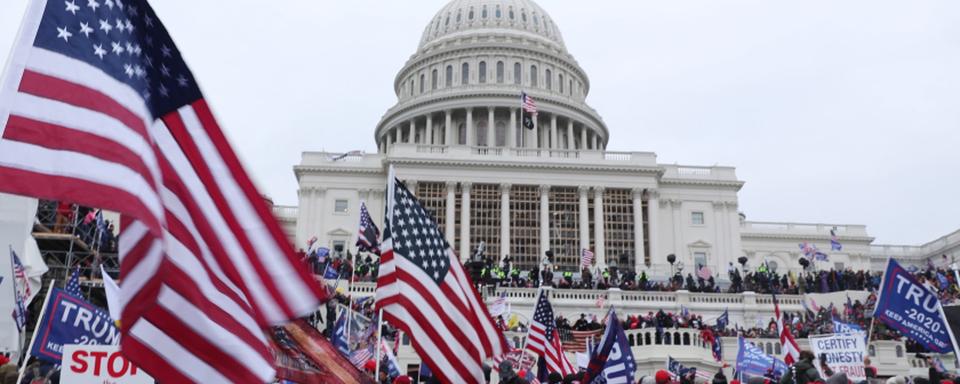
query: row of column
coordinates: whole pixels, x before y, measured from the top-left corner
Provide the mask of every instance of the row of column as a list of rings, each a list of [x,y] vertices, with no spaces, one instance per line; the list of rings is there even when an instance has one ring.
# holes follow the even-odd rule
[[[579,194],[579,240],[581,249],[590,249],[589,217],[589,199],[592,191],[594,207],[594,232],[595,246],[593,250],[597,265],[602,268],[606,268],[604,210],[604,187],[579,186],[578,190]],[[645,235],[643,229],[642,203],[646,197],[648,207],[649,242],[651,255],[657,255],[657,232],[659,197],[657,190],[637,188],[632,190],[635,252],[635,269],[638,273],[643,268],[645,257]],[[472,183],[464,181],[461,185],[460,237],[459,253],[462,260],[467,260],[472,252],[470,238],[471,200]],[[510,193],[512,185],[504,182],[500,187],[501,208],[500,213],[500,257],[510,254]],[[540,258],[550,247],[550,238],[549,185],[541,185],[539,189],[540,205],[540,224],[539,228],[540,244]],[[446,182],[446,210],[445,233],[448,241],[452,246],[455,242],[456,182]]]
[[[577,149],[599,149],[605,146],[601,138],[587,126],[581,125],[579,131],[579,148],[575,129],[575,120],[566,118],[565,124],[558,122],[558,115],[550,114],[548,119],[538,119],[532,131],[519,127],[522,122],[519,115],[525,113],[518,108],[509,108],[510,113],[504,140],[506,147],[514,148]],[[435,145],[457,145],[460,141],[458,135],[460,131],[453,126],[453,110],[444,110],[443,115],[442,138],[439,124],[435,125],[433,120],[434,114],[426,114],[425,117],[415,118],[389,129],[380,141],[380,148],[383,153],[394,143],[401,143]],[[488,107],[486,109],[487,119],[485,143],[477,143],[476,126],[474,120],[474,113],[477,108],[466,108],[464,117],[465,129],[465,146],[484,146],[493,147],[496,143],[496,107]],[[522,143],[517,142],[517,129],[522,129]],[[418,125],[418,120],[425,120],[424,125]],[[541,122],[547,123],[545,127],[540,127]],[[561,137],[566,139],[565,143],[561,143]],[[419,141],[417,139],[417,133],[421,133]]]

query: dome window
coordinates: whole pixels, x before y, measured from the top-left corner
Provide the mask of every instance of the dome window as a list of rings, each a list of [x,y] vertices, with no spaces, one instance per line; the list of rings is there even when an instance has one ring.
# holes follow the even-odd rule
[[[445,88],[446,86],[448,88],[452,86],[453,73],[453,69],[451,64],[446,67],[445,78]]]
[[[462,18],[462,12],[458,10],[456,17],[456,22],[459,23],[461,22]]]
[[[538,87],[538,75],[537,68],[535,65],[531,65],[530,70],[530,86],[533,87]]]
[[[569,95],[573,96],[573,88],[574,86],[573,81],[571,78],[569,81],[568,91]]]
[[[510,20],[514,20],[515,19],[515,15],[513,10],[511,6],[508,10],[508,16]]]
[[[414,80],[411,78],[409,81],[409,95],[412,96],[413,96],[414,92]]]
[[[468,13],[468,18],[469,20],[473,20],[474,18],[474,11],[473,7],[471,7]]]
[[[545,85],[548,90],[552,90],[552,72],[550,69],[546,69],[545,72]]]
[[[500,18],[502,17],[502,13],[499,5],[497,5],[495,11],[495,17],[499,19]]]
[[[423,74],[421,74],[419,80],[419,92],[420,94],[424,93],[425,89],[425,75]]]
[[[432,90],[436,90],[438,86],[438,71],[435,69],[433,69],[431,75],[431,88]]]
[[[537,14],[535,13],[532,14],[532,15],[534,26],[537,29],[541,28],[540,27],[539,18]]]
[[[469,84],[469,65],[468,63],[464,63],[462,64],[461,77],[461,85],[465,85]]]
[[[485,61],[481,61],[478,66],[478,77],[479,83],[485,83],[486,81],[486,65]]]
[[[446,17],[444,25],[447,26],[449,26],[450,18],[450,14],[448,13]]]
[[[558,79],[559,93],[563,94],[564,92],[564,83],[563,74],[558,74]]]
[[[525,23],[526,23],[527,19],[527,17],[525,12],[526,11],[522,9],[521,12],[521,21]]]
[[[521,65],[518,61],[514,66],[513,76],[514,84],[519,85],[521,84],[522,74],[522,67]]]
[[[486,19],[488,15],[487,10],[487,6],[485,5],[482,6],[481,17],[484,19]]]
[[[503,61],[498,61],[496,65],[496,80],[498,84],[502,84],[504,81],[504,65]]]

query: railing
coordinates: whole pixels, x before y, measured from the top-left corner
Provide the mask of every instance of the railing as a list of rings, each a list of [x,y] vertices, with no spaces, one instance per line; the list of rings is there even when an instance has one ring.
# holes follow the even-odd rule
[[[439,145],[418,145],[416,151],[419,153],[437,153],[442,154],[447,152],[447,146]]]
[[[677,168],[677,173],[681,176],[708,176],[712,174],[711,168],[705,167],[699,167],[681,166]]]
[[[278,218],[287,219],[296,219],[298,215],[298,207],[294,206],[282,206],[274,205],[272,211],[274,216]]]
[[[830,230],[834,230],[839,236],[867,236],[866,226],[862,225],[833,224],[823,223],[803,223],[744,221],[741,224],[741,232],[788,232],[829,235]]]
[[[603,156],[604,160],[621,161],[628,161],[632,160],[632,153],[628,152],[618,152],[604,151]]]
[[[503,148],[491,147],[473,147],[473,153],[477,155],[486,156],[503,156]]]

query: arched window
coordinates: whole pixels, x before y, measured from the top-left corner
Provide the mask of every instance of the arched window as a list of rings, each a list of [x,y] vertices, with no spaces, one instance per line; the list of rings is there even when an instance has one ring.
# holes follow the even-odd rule
[[[663,344],[667,345],[671,345],[672,343],[671,333],[669,332],[665,332],[664,335],[664,340]]]
[[[445,28],[447,26],[449,26],[450,19],[450,15],[449,12],[446,16],[444,24]]]
[[[546,69],[545,72],[545,85],[548,90],[552,90],[552,72],[550,69]]]
[[[502,13],[500,7],[500,5],[496,5],[495,13],[495,17],[497,18],[501,18],[502,17]]]
[[[482,120],[477,123],[475,128],[476,132],[475,133],[476,145],[483,146],[487,146],[487,136],[488,131],[487,127],[489,122],[485,120]]]
[[[503,83],[504,79],[503,80],[504,72],[504,64],[502,61],[498,61],[496,65],[496,79],[497,83]]]
[[[458,144],[463,145],[467,144],[466,143],[466,128],[465,124],[461,122],[458,126],[458,134],[457,141],[458,139]]]
[[[680,339],[681,339],[680,333],[679,332],[675,332],[673,337],[674,339],[674,345],[681,345]]]
[[[445,79],[445,87],[451,87],[452,85],[453,71],[452,65],[448,65],[446,68]]]
[[[538,75],[537,68],[535,65],[531,65],[530,70],[530,86],[533,87],[537,87],[538,85]]]
[[[487,7],[488,6],[484,5],[482,7],[481,17],[485,19],[488,15],[487,11]]]
[[[524,9],[521,9],[521,21],[525,23],[526,23],[527,19],[527,17]]]
[[[690,334],[688,333],[684,333],[683,336],[683,345],[690,345]]]
[[[564,91],[564,83],[563,74],[558,74],[558,80],[559,92],[562,94]]]
[[[532,14],[534,26],[536,30],[539,30],[540,25],[539,24],[539,18],[538,16],[535,12]]]
[[[645,345],[649,345],[651,344],[651,340],[650,333],[645,333],[644,336],[644,343]]]
[[[425,89],[425,76],[426,75],[422,74],[420,76],[419,82],[420,80],[419,89],[419,93],[424,93]]]
[[[469,65],[468,63],[464,63],[462,64],[461,75],[461,84],[464,85],[469,84]]]
[[[569,81],[568,93],[571,95],[573,95],[573,81],[571,78]]]
[[[474,16],[474,11],[473,7],[471,7],[468,14],[468,18],[469,20],[473,20]]]
[[[479,83],[485,83],[486,81],[486,65],[485,61],[481,61],[478,66],[478,75]]]
[[[411,78],[409,81],[409,93],[411,97],[414,93],[414,80]]]
[[[521,84],[522,76],[522,67],[521,65],[518,61],[516,64],[515,62],[513,74],[514,84],[520,85]]]
[[[456,17],[456,21],[457,23],[461,22],[462,18],[462,11],[458,10]]]
[[[434,68],[431,73],[431,89],[435,91],[438,87],[438,71]]]
[[[502,121],[498,121],[495,126],[495,146],[502,147],[506,146],[507,134],[506,124]]]
[[[509,9],[508,7],[508,16],[510,20],[513,20],[515,17],[514,12],[511,6]]]

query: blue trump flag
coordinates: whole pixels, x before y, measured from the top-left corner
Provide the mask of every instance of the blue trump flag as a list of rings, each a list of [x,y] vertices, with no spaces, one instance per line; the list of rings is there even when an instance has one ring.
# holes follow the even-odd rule
[[[834,327],[834,333],[845,333],[864,332],[862,328],[856,324],[848,323],[833,318],[832,320]]]
[[[606,329],[599,344],[591,358],[582,382],[591,384],[600,383],[634,383],[636,364],[626,336],[613,308],[611,308],[607,317]]]
[[[37,334],[31,350],[31,355],[42,360],[58,364],[62,361],[63,344],[116,345],[120,343],[120,332],[115,326],[108,313],[78,297],[68,294],[63,290],[56,288],[51,288],[50,297],[36,330]]]
[[[346,333],[346,323],[347,317],[345,308],[340,310],[334,326],[333,345],[345,356],[351,355]]]
[[[747,341],[746,342],[742,336],[737,339],[739,345],[736,366],[736,370],[739,375],[747,377],[756,376],[760,377],[773,376],[773,378],[779,378],[786,372],[788,368],[786,364],[782,361],[766,354],[762,349]]]
[[[914,278],[910,273],[894,260],[890,258],[885,272],[874,313],[874,317],[925,347],[929,351],[936,353],[948,353],[954,350],[953,339],[948,326],[945,321],[940,303],[936,293],[929,291]]]
[[[333,279],[337,279],[339,275],[336,270],[331,265],[327,265],[326,269],[324,273],[324,279],[328,279],[329,280]]]
[[[720,330],[724,330],[728,325],[729,323],[729,316],[728,311],[729,310],[725,309],[724,313],[717,318],[716,323],[716,328]]]

